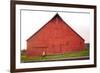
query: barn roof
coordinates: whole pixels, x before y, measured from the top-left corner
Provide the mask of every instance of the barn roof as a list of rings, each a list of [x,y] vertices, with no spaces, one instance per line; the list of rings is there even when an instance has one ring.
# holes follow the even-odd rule
[[[63,22],[65,23],[67,27],[68,27],[80,38],[84,41],[84,39],[75,31],[62,19],[59,15],[58,12],[54,17],[43,26],[35,33],[27,39],[27,41],[33,37],[37,34],[39,33],[37,32],[39,32],[47,25],[48,25],[49,22],[56,18],[58,18]]]

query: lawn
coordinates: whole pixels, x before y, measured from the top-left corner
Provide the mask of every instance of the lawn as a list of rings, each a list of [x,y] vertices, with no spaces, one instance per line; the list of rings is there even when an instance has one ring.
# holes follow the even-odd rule
[[[62,60],[67,59],[65,60],[70,59],[74,59],[81,58],[85,57],[85,58],[89,57],[89,49],[86,49],[81,51],[68,53],[60,54],[52,55],[48,55],[44,57],[40,56],[42,57],[27,57],[23,52],[21,55],[21,62],[30,62],[43,61],[56,60]]]

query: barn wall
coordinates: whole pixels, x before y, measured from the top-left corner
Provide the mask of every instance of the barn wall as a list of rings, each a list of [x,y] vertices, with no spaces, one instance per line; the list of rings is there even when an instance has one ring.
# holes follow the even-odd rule
[[[83,40],[75,39],[69,42],[69,43],[67,43],[66,42],[65,43],[64,42],[60,44],[59,43],[58,44],[56,43],[56,45],[52,43],[52,44],[48,44],[48,45],[41,45],[42,44],[32,45],[35,46],[35,47],[38,46],[37,48],[31,48],[31,49],[28,49],[28,55],[32,55],[32,56],[41,56],[44,50],[46,52],[46,55],[52,55],[52,54],[60,54],[60,53],[65,53],[65,52],[75,52],[75,51],[80,51],[80,50],[83,50],[85,48],[84,41]],[[46,47],[46,48],[42,48],[42,47]],[[45,44],[45,43],[44,43]],[[53,45],[52,45],[53,44]],[[39,47],[39,48],[38,47]]]

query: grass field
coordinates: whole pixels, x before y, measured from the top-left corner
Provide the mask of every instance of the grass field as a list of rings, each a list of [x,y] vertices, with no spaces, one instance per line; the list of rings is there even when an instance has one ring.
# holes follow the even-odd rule
[[[27,57],[23,52],[21,55],[21,62],[32,62],[39,61],[43,61],[56,60],[61,60],[65,59],[76,58],[89,57],[89,49],[85,49],[85,50],[77,52],[67,53],[54,55],[49,55],[42,57],[43,56],[39,57]]]

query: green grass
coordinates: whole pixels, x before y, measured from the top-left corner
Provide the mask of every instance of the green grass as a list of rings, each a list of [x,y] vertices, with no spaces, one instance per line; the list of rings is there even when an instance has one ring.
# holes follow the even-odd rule
[[[89,49],[86,49],[81,51],[68,53],[60,54],[52,55],[48,55],[44,57],[40,56],[41,57],[28,57],[24,54],[22,52],[21,57],[21,62],[30,62],[39,61],[43,61],[54,60],[58,60],[72,58],[78,58],[85,57],[89,56]]]

